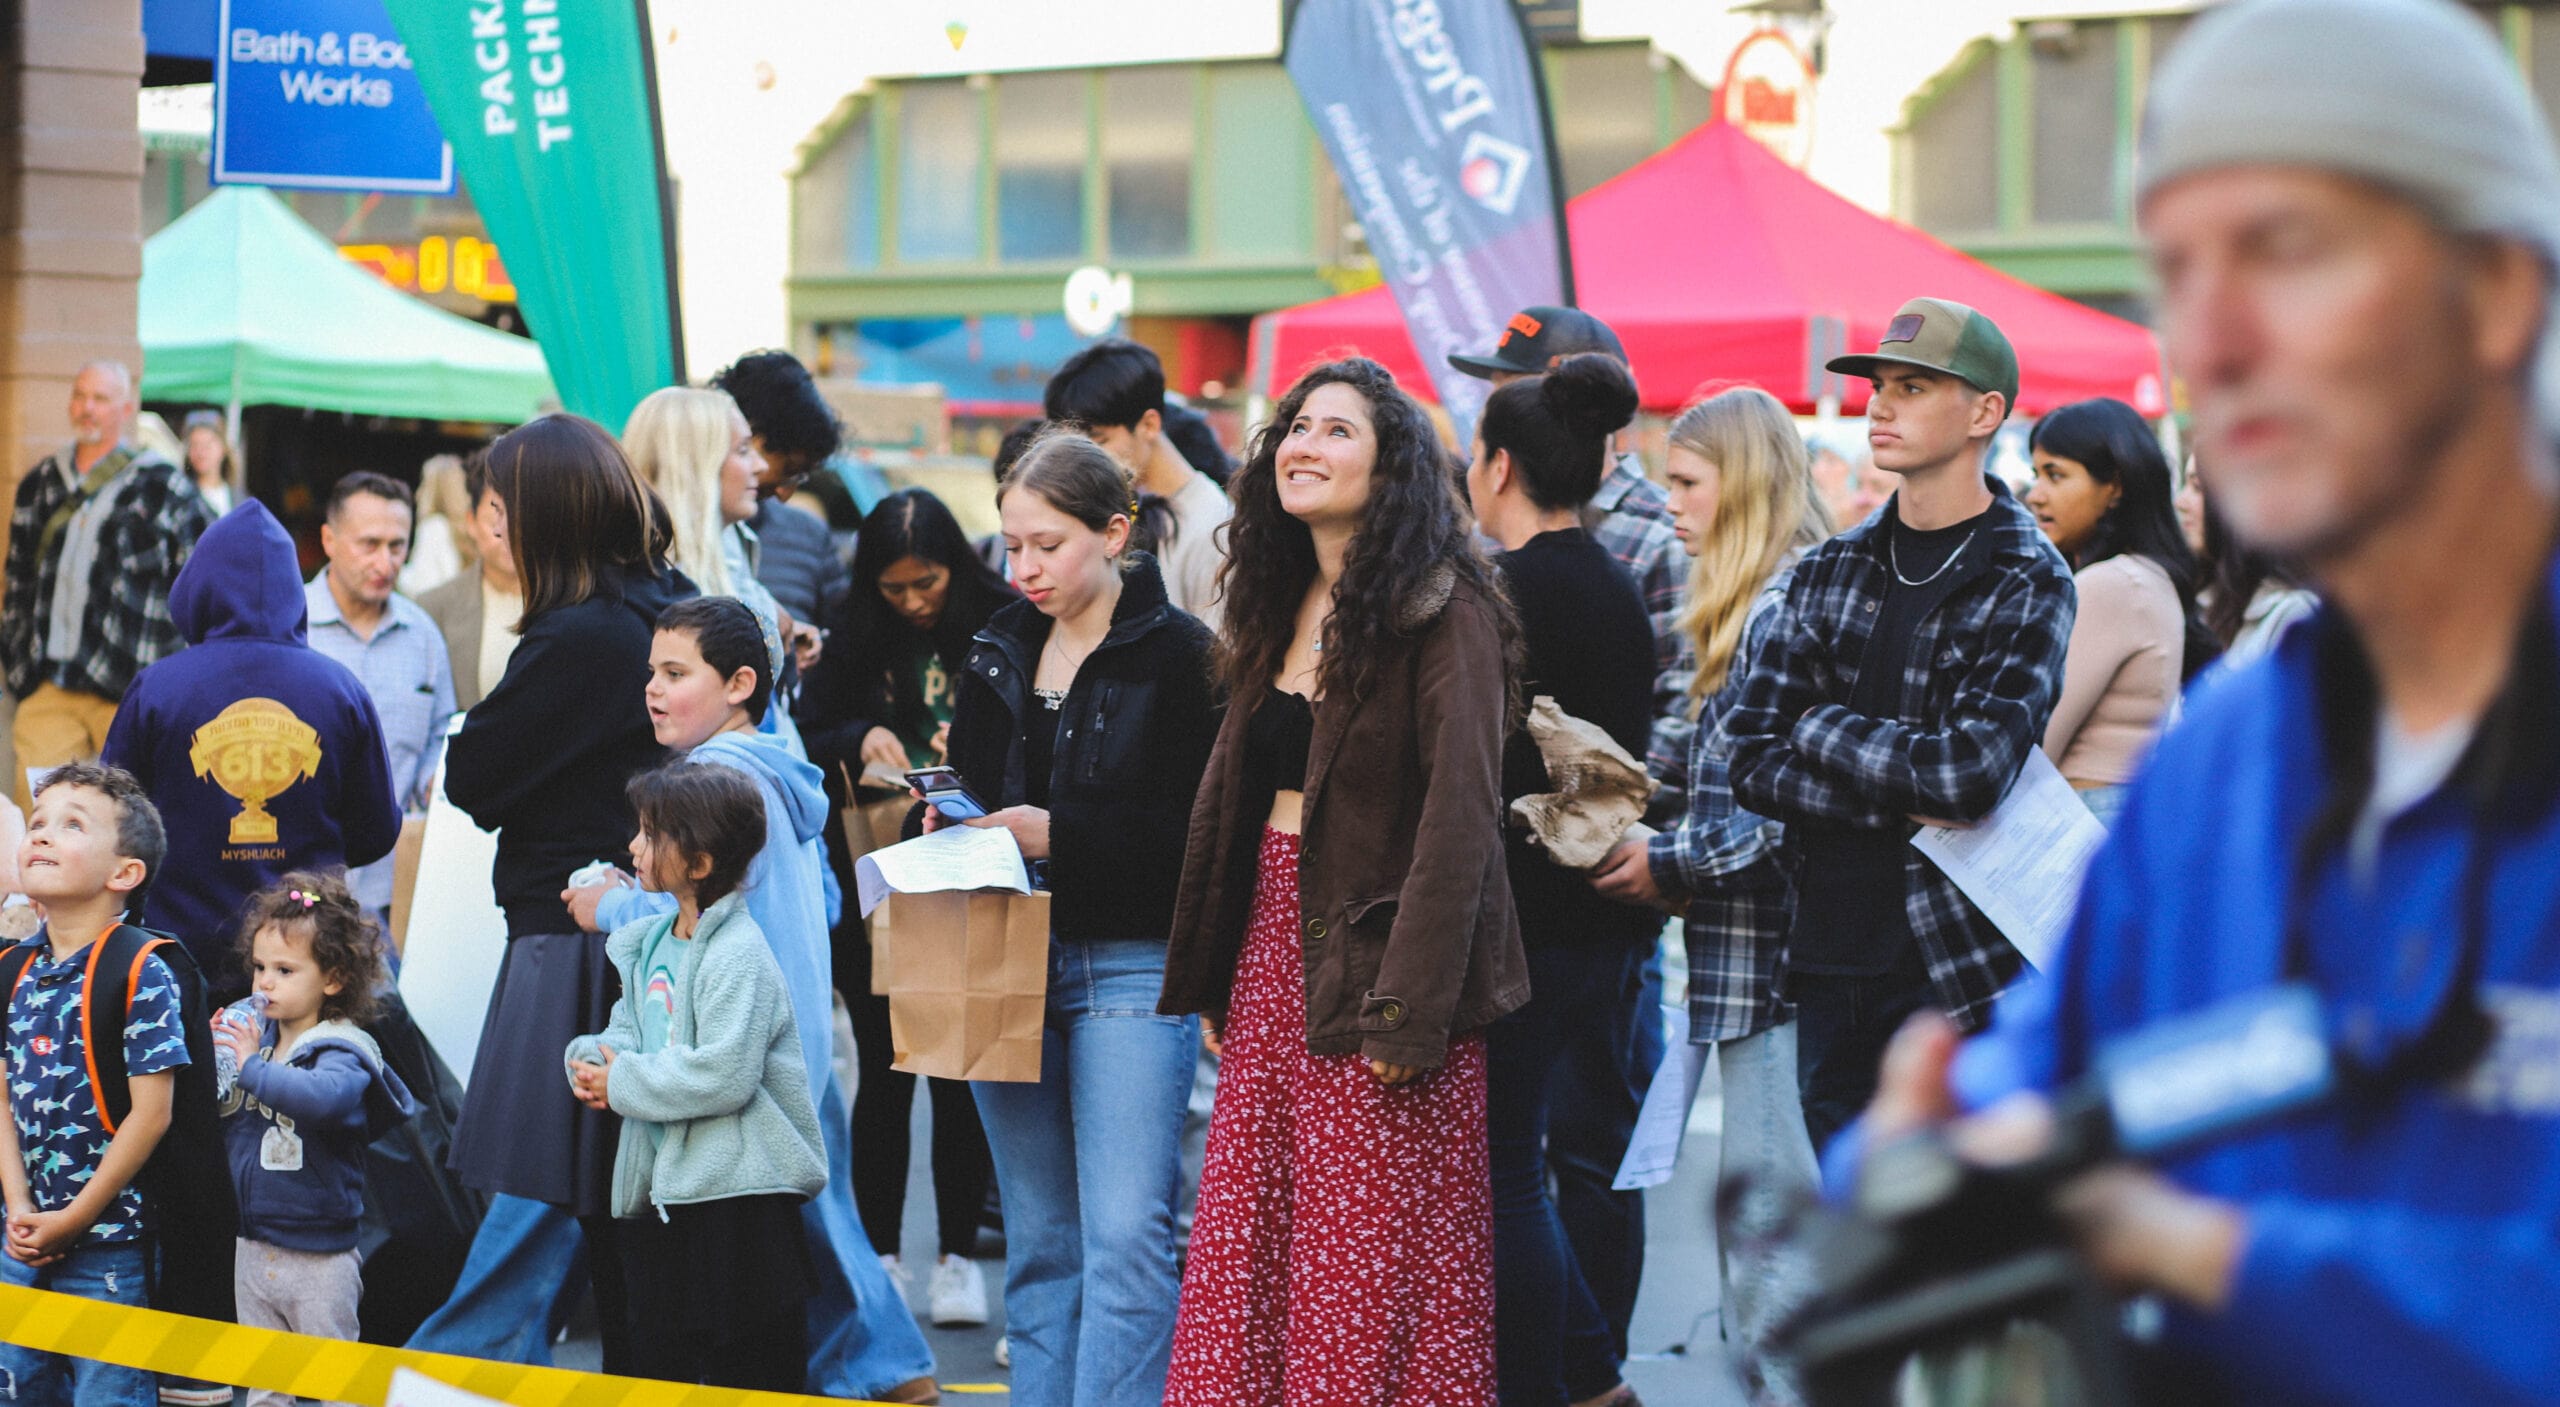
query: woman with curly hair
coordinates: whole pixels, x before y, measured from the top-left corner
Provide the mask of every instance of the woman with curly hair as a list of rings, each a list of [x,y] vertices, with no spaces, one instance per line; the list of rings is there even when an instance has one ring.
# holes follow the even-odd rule
[[[1221,646],[1230,704],[1193,808],[1161,1010],[1205,1014],[1222,1042],[1223,1065],[1177,1328],[1166,1402],[1271,1407],[1286,1401],[1379,1402],[1423,1383],[1436,1404],[1490,1404],[1495,1400],[1484,1028],[1528,1000],[1526,965],[1505,866],[1500,816],[1503,739],[1517,718],[1518,625],[1426,416],[1377,363],[1355,358],[1314,368],[1282,399],[1235,481]]]

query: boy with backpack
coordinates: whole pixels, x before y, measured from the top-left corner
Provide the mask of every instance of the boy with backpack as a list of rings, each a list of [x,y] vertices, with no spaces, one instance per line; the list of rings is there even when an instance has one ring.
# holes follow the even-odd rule
[[[0,1275],[10,1283],[122,1304],[230,1317],[228,1247],[233,1220],[227,1179],[182,1165],[189,1150],[218,1152],[208,1066],[189,1038],[206,1024],[195,966],[174,941],[121,922],[164,856],[165,838],[157,811],[131,775],[91,763],[54,771],[37,794],[19,856],[22,888],[48,913],[46,928],[0,953],[0,993],[6,993],[0,1053],[9,1117],[0,1121],[0,1188],[6,1203]],[[78,1402],[83,1407],[149,1407],[161,1394],[151,1372],[0,1344],[0,1372],[18,1402]],[[208,1259],[220,1247],[218,1290]]]

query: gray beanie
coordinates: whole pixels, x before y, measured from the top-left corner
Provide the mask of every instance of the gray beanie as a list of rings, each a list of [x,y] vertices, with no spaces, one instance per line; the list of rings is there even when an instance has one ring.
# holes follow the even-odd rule
[[[2479,18],[2448,0],[2234,0],[2204,15],[2168,55],[2151,87],[2137,167],[2137,203],[2182,176],[2221,166],[2258,164],[2313,167],[2370,181],[2415,199],[2451,231],[2512,237],[2541,250],[2546,263],[2560,269],[2560,153],[2513,60]],[[2560,408],[2560,289],[2555,289],[2536,376],[2547,426]]]

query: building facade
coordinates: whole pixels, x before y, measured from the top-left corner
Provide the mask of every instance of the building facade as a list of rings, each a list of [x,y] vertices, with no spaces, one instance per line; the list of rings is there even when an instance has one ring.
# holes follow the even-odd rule
[[[2148,83],[2162,58],[2194,19],[2195,4],[2127,14],[2019,19],[2003,33],[1975,39],[1910,98],[1895,129],[1894,213],[2016,277],[2137,320],[2146,320],[2145,283],[2132,209],[2134,156]],[[2560,110],[2560,3],[2472,3],[2504,39],[2546,111]]]

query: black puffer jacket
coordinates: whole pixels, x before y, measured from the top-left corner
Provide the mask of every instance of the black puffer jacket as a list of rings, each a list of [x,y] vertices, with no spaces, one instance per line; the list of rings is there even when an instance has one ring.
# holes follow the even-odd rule
[[[1153,559],[1134,554],[1106,638],[1082,664],[1062,708],[1049,794],[1053,936],[1061,940],[1167,938],[1181,872],[1191,806],[1219,726],[1219,709],[1210,677],[1211,632],[1201,622],[1171,605]],[[974,637],[959,687],[949,742],[949,761],[990,808],[1022,804],[1026,797],[1022,718],[1038,706],[1031,696],[1032,677],[1053,622],[1026,600],[1006,606]]]

